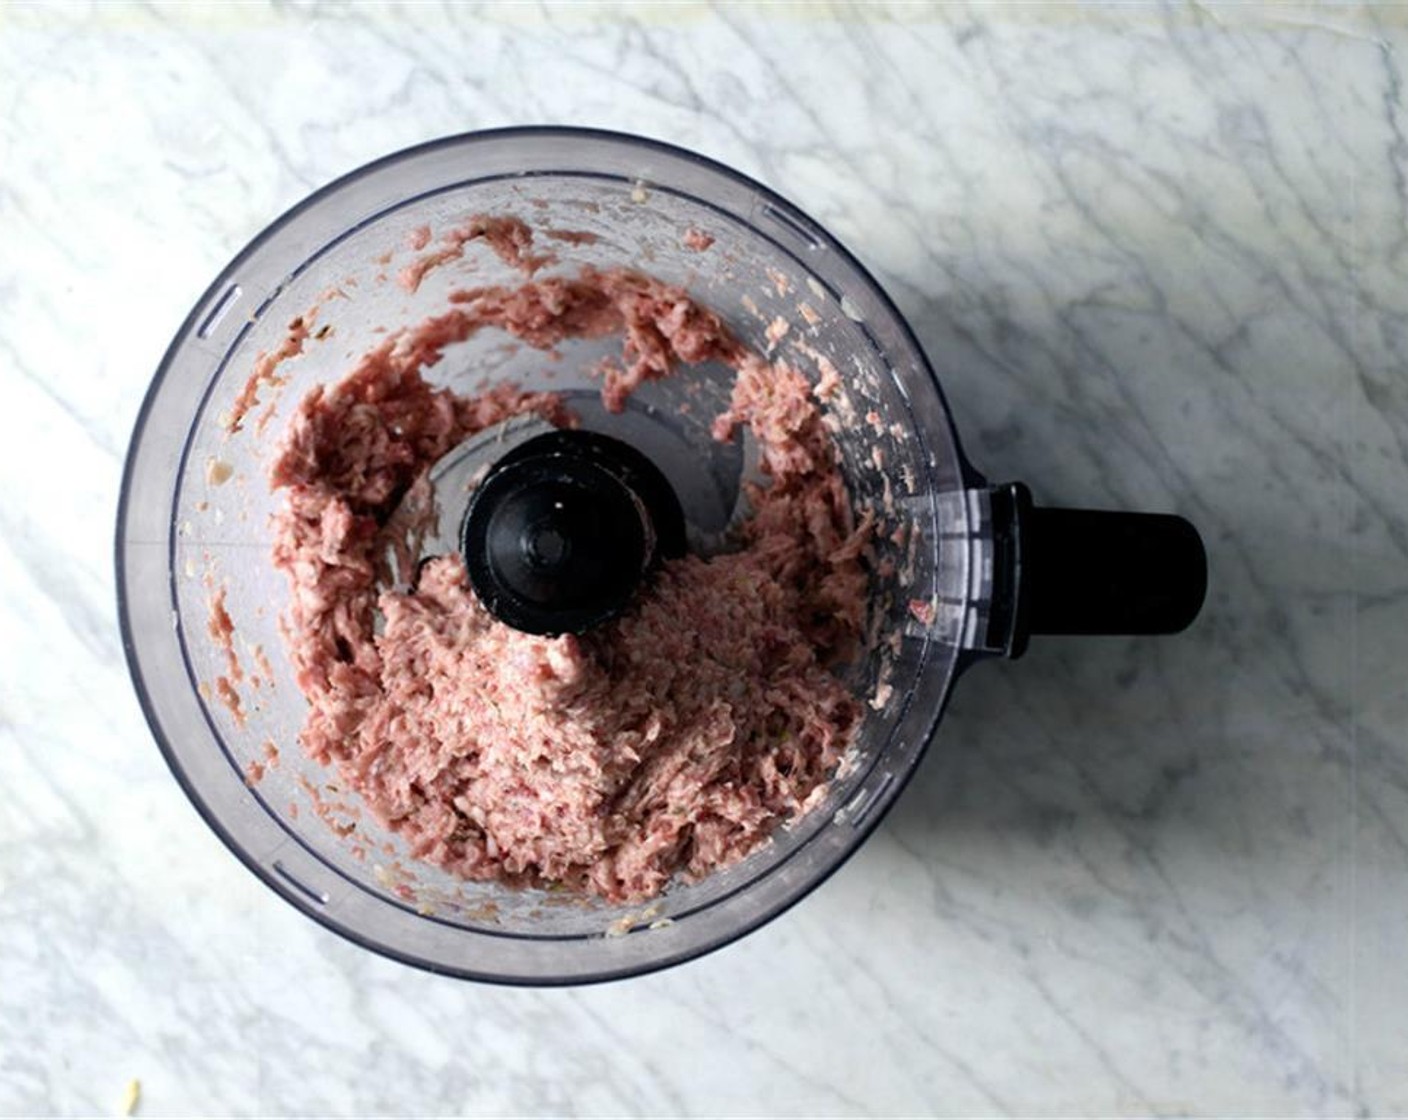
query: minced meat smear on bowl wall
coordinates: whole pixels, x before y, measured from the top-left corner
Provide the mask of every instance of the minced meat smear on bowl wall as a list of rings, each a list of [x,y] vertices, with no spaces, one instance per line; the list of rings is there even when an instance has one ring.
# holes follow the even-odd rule
[[[819,801],[860,720],[861,705],[833,671],[857,654],[868,585],[862,555],[870,525],[856,523],[813,389],[804,375],[782,361],[768,362],[733,338],[716,315],[680,289],[635,272],[584,270],[577,276],[455,292],[447,311],[382,342],[336,384],[316,387],[302,400],[273,464],[270,483],[288,498],[277,520],[274,559],[292,585],[284,625],[298,685],[311,705],[300,740],[313,759],[333,766],[379,821],[405,838],[414,855],[459,876],[520,886],[563,886],[620,902],[657,896],[677,874],[695,880],[742,858]],[[726,440],[747,425],[759,446],[768,484],[748,490],[752,508],[733,553],[668,560],[644,582],[626,613],[586,634],[543,638],[499,623],[474,597],[459,555],[427,560],[411,590],[397,590],[386,556],[406,547],[406,528],[390,517],[439,457],[479,430],[526,413],[569,427],[573,419],[557,397],[504,384],[468,396],[433,386],[421,376],[453,344],[491,327],[543,349],[569,338],[621,335],[622,355],[602,371],[604,402],[616,411],[642,381],[687,374],[682,365],[720,361],[736,373],[729,408],[714,421],[714,438]]]

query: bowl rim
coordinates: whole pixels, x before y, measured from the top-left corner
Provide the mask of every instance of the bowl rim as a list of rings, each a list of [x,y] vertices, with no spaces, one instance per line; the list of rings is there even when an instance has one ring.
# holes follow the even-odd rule
[[[171,772],[207,826],[261,882],[322,927],[374,953],[432,973],[516,987],[562,987],[592,984],[649,974],[693,960],[727,946],[780,916],[816,890],[855,854],[886,816],[931,743],[962,665],[952,663],[924,731],[897,782],[874,797],[878,803],[853,830],[840,854],[777,902],[710,937],[643,962],[564,975],[513,975],[433,960],[379,940],[341,922],[258,859],[233,835],[190,777],[158,713],[143,670],[132,610],[126,532],[131,514],[133,476],[156,402],[180,352],[209,314],[214,300],[225,292],[243,264],[294,221],[366,177],[439,151],[485,143],[555,140],[571,145],[606,142],[695,164],[708,173],[731,180],[805,229],[814,229],[825,238],[827,249],[858,275],[905,342],[937,396],[961,475],[971,485],[977,476],[965,459],[941,385],[909,322],[870,271],[827,229],[771,188],[717,160],[667,142],[620,131],[559,125],[528,125],[471,131],[434,139],[387,154],[337,177],[291,206],[253,236],[219,272],[194,303],[165,350],[138,409],[124,461],[117,508],[114,559],[118,616],[124,655],[143,715]],[[926,642],[915,676],[919,680],[930,668],[933,642]],[[489,931],[467,931],[484,937]]]

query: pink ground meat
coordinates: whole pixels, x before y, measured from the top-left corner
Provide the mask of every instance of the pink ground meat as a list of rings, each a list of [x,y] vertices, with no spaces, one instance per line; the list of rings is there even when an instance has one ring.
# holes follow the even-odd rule
[[[694,880],[742,858],[819,800],[860,719],[861,706],[832,670],[857,652],[867,588],[861,556],[870,524],[857,526],[808,379],[782,362],[769,363],[734,340],[716,315],[673,287],[635,273],[583,271],[582,276],[455,293],[451,310],[381,344],[336,386],[316,388],[302,401],[272,470],[271,483],[287,491],[273,554],[292,586],[284,623],[298,684],[311,705],[300,740],[314,759],[333,766],[379,822],[404,836],[416,856],[466,878],[526,886],[559,884],[621,902],[659,894],[677,874]],[[642,381],[674,375],[682,364],[719,360],[737,371],[730,407],[715,423],[716,439],[750,426],[761,449],[769,484],[755,489],[739,552],[666,561],[622,616],[582,636],[542,637],[516,632],[493,618],[470,591],[460,556],[431,559],[411,592],[395,592],[384,557],[405,538],[389,515],[437,459],[467,436],[515,415],[534,413],[559,426],[572,422],[556,397],[502,385],[468,397],[433,387],[420,375],[449,345],[492,327],[542,348],[571,337],[622,335],[622,359],[604,374],[603,399],[617,409]]]

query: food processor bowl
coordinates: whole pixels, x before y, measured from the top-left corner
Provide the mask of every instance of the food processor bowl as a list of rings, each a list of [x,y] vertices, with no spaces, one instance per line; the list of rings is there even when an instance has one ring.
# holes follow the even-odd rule
[[[319,191],[264,230],[215,280],[177,332],[142,406],[126,467],[116,536],[120,612],[126,652],[146,716],[174,774],[211,828],[273,890],[319,923],[374,951],[436,972],[507,983],[566,984],[628,976],[680,962],[725,944],[780,913],[834,872],[877,825],[921,759],[960,670],[984,656],[1019,654],[1030,632],[1176,631],[1198,613],[1205,577],[1198,535],[1178,518],[1033,509],[1024,486],[992,487],[965,462],[933,371],[901,315],[856,259],[806,215],[760,184],[695,154],[637,137],[578,129],[530,128],[470,134],[420,146],[368,165]],[[859,734],[821,802],[739,863],[642,904],[616,904],[578,894],[463,881],[412,857],[401,837],[376,823],[297,743],[307,708],[284,648],[279,619],[289,588],[271,560],[272,517],[284,497],[268,486],[269,464],[301,398],[317,385],[334,383],[387,335],[441,312],[457,287],[522,283],[522,273],[480,244],[421,267],[459,224],[484,214],[518,217],[532,229],[542,277],[625,266],[685,288],[757,353],[786,357],[813,376],[831,364],[842,382],[826,411],[854,508],[876,517],[865,651],[842,675],[865,705]],[[618,414],[603,407],[595,369],[620,340],[570,339],[545,352],[488,329],[448,348],[427,379],[465,391],[507,380],[561,394],[583,426],[641,450],[670,482],[688,518],[691,548],[716,549],[739,514],[743,481],[761,479],[750,437],[721,444],[708,429],[727,402],[733,371],[701,365],[638,388]]]

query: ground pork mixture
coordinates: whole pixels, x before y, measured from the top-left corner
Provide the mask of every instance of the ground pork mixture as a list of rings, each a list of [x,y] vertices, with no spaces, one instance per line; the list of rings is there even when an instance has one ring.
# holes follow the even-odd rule
[[[272,468],[271,482],[288,496],[277,526],[274,560],[292,584],[284,622],[299,686],[311,704],[301,742],[422,858],[464,878],[527,886],[561,885],[618,902],[656,896],[677,874],[693,880],[742,858],[819,800],[860,719],[861,706],[833,671],[857,652],[867,588],[861,554],[869,528],[852,515],[832,444],[807,377],[784,361],[767,362],[734,339],[716,315],[680,290],[634,272],[586,270],[575,276],[456,292],[446,312],[383,342],[336,385],[317,387],[302,401]],[[491,327],[542,349],[572,337],[622,336],[622,357],[602,370],[604,401],[616,410],[642,381],[690,372],[683,366],[717,360],[736,371],[729,408],[714,423],[714,438],[729,440],[746,424],[759,444],[768,484],[750,490],[752,509],[733,553],[666,561],[622,616],[582,636],[540,637],[517,632],[494,619],[475,598],[458,555],[429,560],[410,591],[396,590],[387,554],[404,545],[404,529],[390,515],[439,457],[475,431],[527,412],[563,426],[573,421],[557,397],[502,384],[470,396],[430,385],[421,374],[453,344]]]

